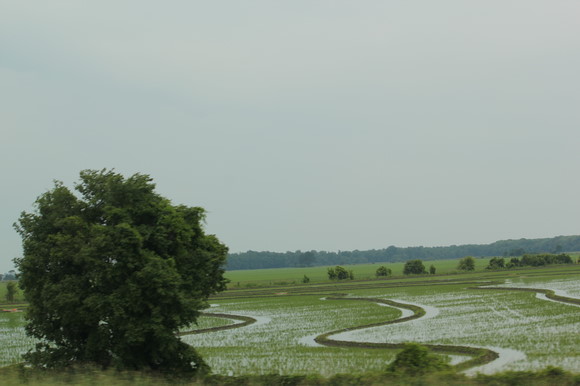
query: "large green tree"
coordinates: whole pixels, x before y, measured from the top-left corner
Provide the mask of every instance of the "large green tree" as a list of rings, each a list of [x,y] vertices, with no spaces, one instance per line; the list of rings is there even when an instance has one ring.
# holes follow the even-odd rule
[[[208,368],[193,348],[181,341],[177,335],[178,330],[195,322],[210,295],[224,289],[226,284],[222,268],[226,261],[227,249],[214,235],[205,235],[202,225],[205,216],[203,208],[172,205],[169,200],[157,194],[151,178],[140,173],[127,178],[110,170],[87,170],[81,172],[76,194],[59,182],[36,200],[34,213],[23,212],[15,227],[23,239],[24,257],[14,260],[20,272],[20,286],[30,304],[26,316],[28,334],[42,341],[24,357],[32,364],[44,367],[64,366],[76,362],[97,364],[105,368],[111,366],[122,369],[149,369],[167,371],[194,372]]]

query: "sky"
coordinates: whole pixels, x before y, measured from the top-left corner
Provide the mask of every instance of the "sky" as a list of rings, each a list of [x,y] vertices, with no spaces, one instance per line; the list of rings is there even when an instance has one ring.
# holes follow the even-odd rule
[[[537,238],[580,234],[580,22],[580,2],[575,0],[391,1],[302,0],[188,1],[84,0],[22,1],[0,0],[0,246],[0,273],[13,268],[12,258],[22,256],[21,239],[12,226],[22,211],[32,212],[35,199],[59,181],[72,188],[83,169],[113,168],[126,176],[138,173],[151,175],[159,193],[177,204],[204,207],[208,212],[206,232],[217,235],[232,251],[361,250],[401,246],[439,246],[471,243],[482,244],[504,239]]]

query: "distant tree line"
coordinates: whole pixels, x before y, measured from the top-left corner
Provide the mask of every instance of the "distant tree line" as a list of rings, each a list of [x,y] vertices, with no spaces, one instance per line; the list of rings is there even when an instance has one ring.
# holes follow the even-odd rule
[[[482,245],[472,244],[441,247],[399,247],[391,246],[381,249],[330,252],[324,251],[289,251],[284,253],[264,251],[264,252],[251,251],[229,254],[226,269],[231,270],[291,267],[324,266],[386,262],[401,262],[416,259],[431,261],[446,259],[458,259],[466,256],[481,257],[489,257],[493,256],[506,257],[521,256],[525,254],[554,253],[580,251],[580,236],[559,236],[555,238],[504,240]]]

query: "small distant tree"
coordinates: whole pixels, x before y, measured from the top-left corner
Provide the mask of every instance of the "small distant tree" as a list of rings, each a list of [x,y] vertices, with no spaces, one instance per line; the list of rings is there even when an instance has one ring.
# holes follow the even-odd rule
[[[436,272],[436,267],[433,265],[431,265],[429,271],[430,274],[435,274]]]
[[[327,272],[330,280],[337,280],[354,279],[354,274],[352,270],[348,271],[344,267],[340,266],[336,266],[335,268],[328,268]]]
[[[327,271],[328,278],[331,280],[336,280],[337,278],[337,274],[334,268],[328,268]]]
[[[404,267],[403,272],[405,275],[414,274],[423,274],[427,273],[424,265],[422,261],[422,260],[417,259],[415,260],[410,260],[405,263]]]
[[[402,351],[397,355],[395,359],[387,368],[387,372],[403,374],[409,376],[416,376],[434,372],[449,370],[451,367],[443,358],[432,353],[424,346],[414,343],[407,343]]]
[[[305,284],[310,282],[310,278],[307,276],[305,274],[302,280],[302,283],[306,283]]]
[[[491,258],[487,267],[485,268],[490,270],[503,269],[505,268],[505,262],[504,258],[496,257],[492,257],[494,258]]]
[[[336,266],[335,269],[337,275],[337,279],[340,280],[344,280],[350,277],[349,273],[344,267],[340,266]]]
[[[8,282],[7,287],[6,286],[7,290],[5,297],[7,301],[12,302],[13,302],[18,291],[15,283],[11,281],[12,282]]]
[[[457,268],[458,270],[467,271],[471,271],[475,270],[475,259],[471,256],[467,256],[461,259],[460,258]]]
[[[381,267],[378,267],[375,273],[376,277],[385,277],[390,276],[392,275],[392,271],[391,269],[384,266],[379,266]]]

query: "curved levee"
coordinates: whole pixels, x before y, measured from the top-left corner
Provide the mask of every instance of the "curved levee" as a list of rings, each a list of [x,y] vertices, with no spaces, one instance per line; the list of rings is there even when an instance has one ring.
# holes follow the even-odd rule
[[[258,321],[254,318],[246,316],[228,314],[216,313],[210,313],[202,312],[201,315],[220,318],[241,321],[240,323],[236,323],[227,325],[194,330],[186,331],[179,332],[178,336],[179,335],[199,334],[204,333],[239,328],[244,327],[252,324]]]
[[[331,336],[346,332],[374,327],[407,322],[413,320],[418,319],[426,315],[426,310],[419,306],[385,299],[367,298],[349,298],[342,294],[334,294],[341,296],[325,297],[324,300],[346,300],[371,302],[413,311],[412,315],[402,317],[397,319],[334,330],[317,336],[314,340],[318,344],[331,347],[350,347],[370,349],[403,349],[406,343],[383,343],[361,342],[331,339]],[[437,353],[452,355],[462,355],[471,356],[471,359],[459,363],[453,366],[458,371],[463,371],[474,367],[488,364],[499,358],[499,353],[490,349],[471,346],[424,344],[424,346]],[[492,285],[496,285],[502,283],[498,281],[487,282],[486,286],[468,287],[469,289],[490,290],[506,290],[532,292],[545,295],[548,299],[574,305],[580,305],[580,299],[557,295],[554,290],[544,289],[511,287],[488,287]],[[216,327],[182,332],[178,335],[195,334],[245,327],[258,321],[251,317],[230,314],[208,313],[201,313],[203,315],[241,321],[237,323]]]
[[[330,336],[345,332],[373,327],[405,322],[420,318],[425,315],[425,310],[418,306],[394,301],[368,298],[358,298],[332,297],[327,300],[349,300],[368,301],[388,305],[413,311],[413,315],[393,320],[341,329],[322,334],[315,338],[316,343],[328,346],[341,347],[356,347],[372,349],[380,348],[387,349],[400,349],[404,347],[404,343],[382,343],[360,342],[337,340],[329,338]],[[487,364],[499,358],[499,354],[493,350],[469,346],[453,345],[439,345],[423,344],[434,352],[448,354],[471,355],[472,359],[458,363],[453,367],[457,370],[466,370],[473,367]],[[547,289],[508,287],[489,287],[489,285],[494,285],[502,283],[495,281],[484,286],[470,287],[468,289],[495,290],[507,290],[531,292],[542,294],[547,298],[551,300],[576,305],[580,305],[580,299],[555,294],[555,291]]]
[[[470,287],[470,289],[489,290],[507,290],[529,292],[534,292],[538,294],[543,294],[547,298],[556,301],[564,303],[576,305],[580,305],[580,299],[555,294],[555,291],[547,289],[532,288],[510,287],[499,287],[479,286],[476,287]]]
[[[423,308],[415,305],[381,299],[364,298],[330,297],[326,300],[344,300],[365,301],[377,303],[410,310],[413,312],[413,315],[392,320],[368,324],[336,330],[319,335],[315,339],[316,342],[322,345],[334,347],[353,347],[371,349],[402,349],[406,345],[403,343],[383,343],[361,342],[347,341],[331,339],[330,336],[349,331],[357,330],[386,325],[406,322],[423,317],[426,313]],[[472,356],[472,358],[455,365],[455,370],[465,370],[472,367],[487,364],[498,358],[499,354],[492,350],[481,348],[467,346],[451,345],[440,345],[424,344],[424,346],[437,353],[456,355],[467,355]]]

